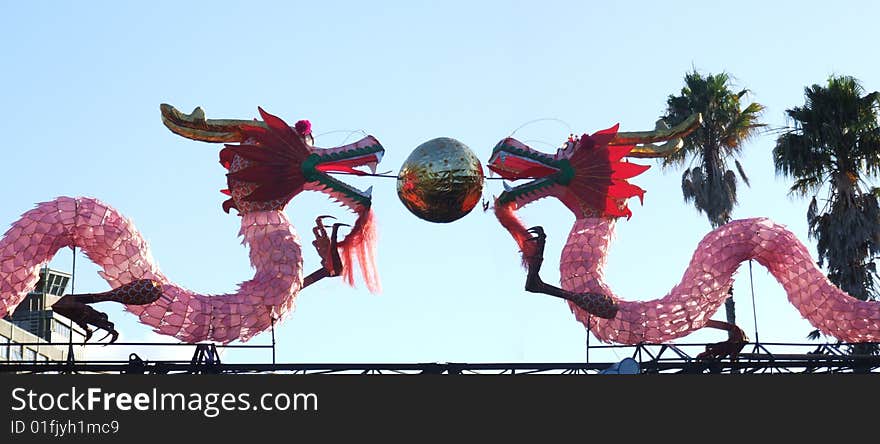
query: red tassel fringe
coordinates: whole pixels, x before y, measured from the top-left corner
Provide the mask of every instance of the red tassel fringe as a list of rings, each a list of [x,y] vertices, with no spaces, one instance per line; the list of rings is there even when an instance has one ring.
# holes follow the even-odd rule
[[[381,285],[375,261],[375,247],[377,239],[376,225],[373,212],[370,208],[360,214],[351,232],[339,243],[340,255],[343,262],[342,278],[354,288],[354,263],[358,262],[362,277],[369,291],[375,294],[381,292]]]
[[[495,214],[502,226],[510,232],[517,244],[523,256],[523,266],[526,266],[525,257],[535,254],[534,247],[534,243],[530,243],[525,241],[531,237],[527,230],[515,213],[515,203],[511,203],[500,205],[496,201],[495,210]]]

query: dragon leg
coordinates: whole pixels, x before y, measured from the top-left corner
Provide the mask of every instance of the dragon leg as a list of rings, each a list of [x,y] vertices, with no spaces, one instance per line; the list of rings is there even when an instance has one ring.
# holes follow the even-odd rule
[[[739,327],[731,323],[709,319],[704,327],[720,329],[727,331],[729,335],[727,340],[707,345],[705,351],[697,355],[696,360],[716,360],[728,357],[733,361],[737,360],[739,354],[743,348],[749,341],[744,331]]]
[[[561,289],[544,282],[539,275],[543,260],[543,254],[546,241],[546,235],[542,227],[536,226],[526,230],[534,235],[526,241],[534,243],[534,250],[524,258],[528,268],[525,290],[530,292],[547,294],[570,301],[582,309],[593,315],[606,319],[614,318],[618,310],[618,305],[609,296],[596,292],[590,292],[578,293]]]
[[[86,294],[73,294],[65,295],[51,306],[54,311],[69,318],[86,331],[84,343],[91,338],[93,331],[88,325],[92,325],[108,332],[102,339],[112,335],[111,344],[118,339],[118,333],[115,329],[113,323],[109,321],[107,314],[99,311],[88,305],[99,302],[112,301],[128,305],[144,305],[153,303],[162,296],[162,288],[160,283],[149,279],[139,279],[106,292]]]

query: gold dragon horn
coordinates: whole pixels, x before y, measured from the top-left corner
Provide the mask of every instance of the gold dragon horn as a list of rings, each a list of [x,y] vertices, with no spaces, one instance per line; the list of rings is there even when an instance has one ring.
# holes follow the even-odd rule
[[[196,107],[191,114],[182,113],[171,105],[162,103],[160,107],[162,123],[174,133],[193,140],[216,143],[233,142],[240,142],[245,139],[240,129],[240,125],[261,126],[266,127],[264,122],[258,120],[206,119],[205,114],[201,107]]]
[[[658,121],[654,131],[628,132],[619,132],[609,145],[637,145],[626,157],[641,158],[654,158],[665,157],[679,150],[683,145],[683,138],[698,128],[703,122],[701,113],[696,113],[674,127],[670,127],[661,120]],[[653,143],[666,141],[659,145]]]

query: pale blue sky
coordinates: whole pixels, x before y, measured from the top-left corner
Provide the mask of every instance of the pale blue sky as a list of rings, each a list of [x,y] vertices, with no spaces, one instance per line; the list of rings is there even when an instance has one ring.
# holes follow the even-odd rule
[[[765,122],[775,128],[786,124],[784,109],[803,104],[803,86],[823,82],[832,73],[857,76],[868,90],[880,89],[876,44],[880,5],[874,2],[564,2],[254,2],[16,2],[0,0],[0,44],[2,48],[0,132],[4,133],[2,231],[36,203],[64,195],[97,197],[130,217],[148,241],[163,272],[180,285],[205,293],[226,293],[254,274],[238,238],[238,217],[221,212],[224,171],[217,161],[220,146],[186,140],[169,132],[160,122],[158,104],[166,102],[186,111],[202,105],[209,118],[254,118],[258,105],[290,122],[309,118],[315,132],[362,130],[377,137],[388,151],[379,169],[396,171],[413,148],[434,137],[453,137],[468,145],[484,163],[496,142],[532,119],[562,119],[526,125],[516,136],[545,151],[565,140],[570,131],[588,133],[619,123],[624,131],[652,129],[669,94],[679,92],[684,74],[693,68],[707,74],[726,70],[766,108]],[[299,294],[296,311],[276,329],[279,362],[582,362],[586,332],[559,299],[523,292],[524,273],[514,243],[491,214],[478,209],[453,224],[434,224],[416,219],[398,202],[393,179],[346,179],[362,188],[374,184],[374,206],[379,224],[378,264],[384,292],[378,296],[336,281],[323,281]],[[681,201],[680,171],[653,167],[633,182],[647,190],[644,207],[632,201],[633,219],[618,224],[618,239],[608,261],[607,280],[624,300],[648,300],[661,296],[678,282],[697,243],[710,228],[704,217]],[[774,136],[764,134],[745,145],[743,163],[753,186],[741,189],[735,218],[766,216],[787,225],[816,253],[806,234],[806,200],[787,197],[788,180],[774,175],[771,157]],[[801,342],[812,327],[802,320],[771,276],[756,263],[754,276],[761,341]],[[558,257],[574,217],[556,201],[541,201],[520,212],[527,225],[543,224],[549,236],[543,277],[558,282]],[[352,218],[319,194],[302,194],[286,210],[306,242],[314,216],[325,213]],[[115,306],[100,304],[120,327],[123,341],[155,340],[159,337]],[[754,332],[747,266],[742,267],[735,288],[741,327]],[[76,291],[86,293],[110,288],[81,254],[77,260]],[[226,355],[230,361],[268,361],[267,351]],[[706,330],[678,341],[701,342],[724,339],[720,332]],[[349,135],[343,131],[317,138],[320,146],[340,145]],[[70,270],[70,250],[59,253],[51,266]],[[501,191],[501,183],[490,180],[483,191],[486,199]],[[318,267],[318,257],[308,248],[306,273]],[[268,331],[251,342],[269,343]]]

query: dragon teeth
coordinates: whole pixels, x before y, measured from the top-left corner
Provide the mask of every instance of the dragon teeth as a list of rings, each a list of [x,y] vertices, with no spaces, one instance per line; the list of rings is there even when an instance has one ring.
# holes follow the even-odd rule
[[[509,191],[513,189],[506,181],[502,181],[503,186],[505,190],[505,191]]]
[[[372,197],[372,193],[373,187],[372,184],[369,188],[364,191],[364,195],[365,195],[368,197]]]

